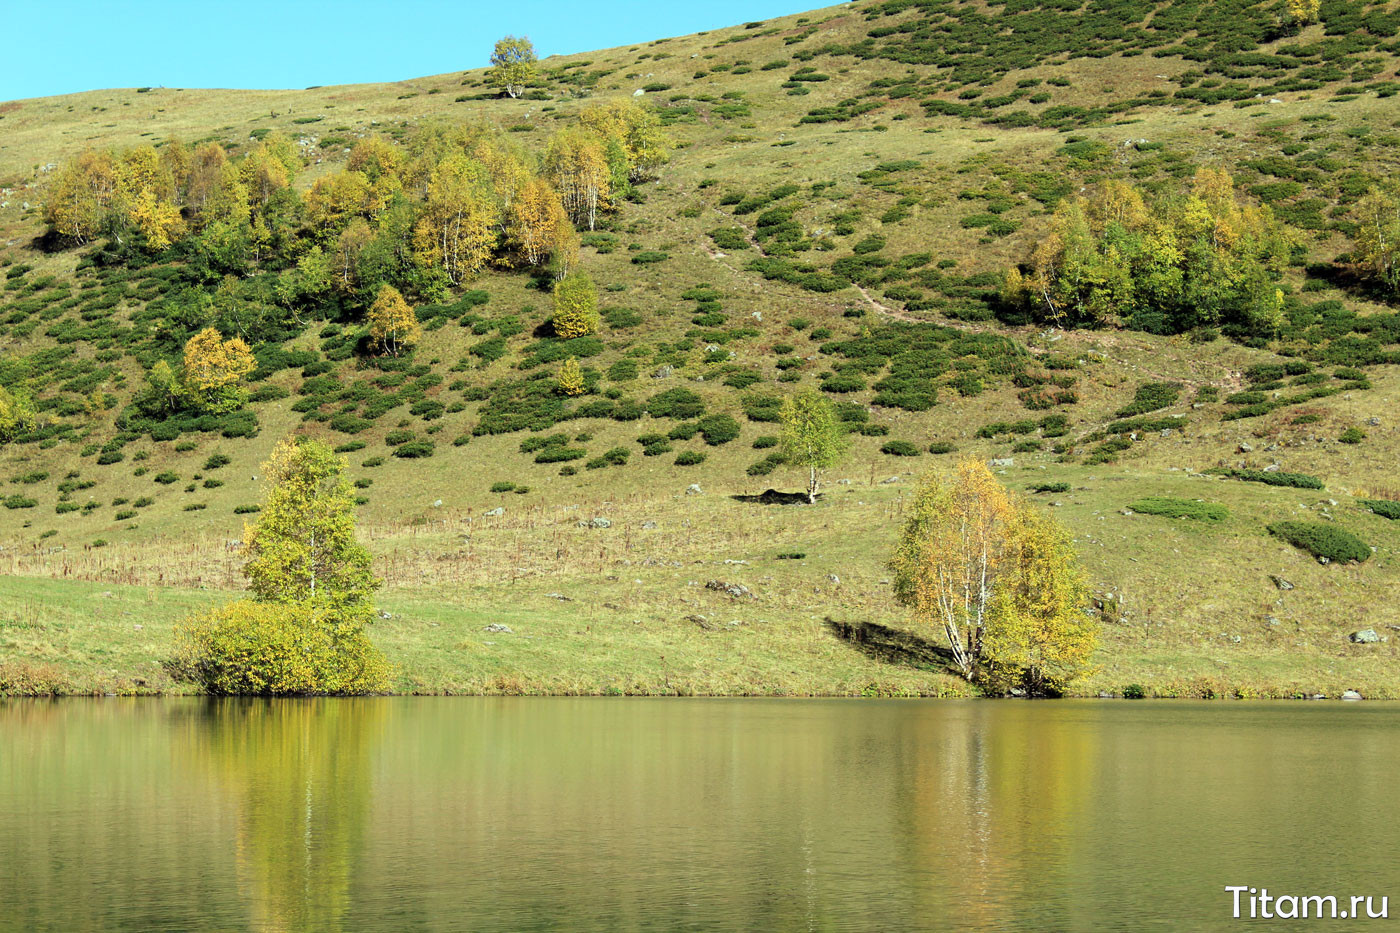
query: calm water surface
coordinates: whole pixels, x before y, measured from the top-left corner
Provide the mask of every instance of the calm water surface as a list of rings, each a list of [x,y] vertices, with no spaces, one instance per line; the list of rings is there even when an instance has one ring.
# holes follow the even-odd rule
[[[1246,884],[1288,894],[1387,895],[1400,917],[1400,836],[1395,790],[1400,778],[1400,706],[1325,704],[523,699],[403,699],[338,701],[127,700],[0,701],[0,931],[829,930],[1209,930],[1235,927],[1224,885]],[[1365,921],[1254,923],[1274,929],[1391,929],[1398,921]]]

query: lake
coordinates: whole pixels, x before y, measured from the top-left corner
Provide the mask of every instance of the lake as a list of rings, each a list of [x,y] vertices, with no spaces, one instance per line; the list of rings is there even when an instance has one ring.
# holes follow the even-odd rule
[[[1400,898],[1395,784],[1400,778],[1400,706],[1371,703],[897,701],[459,698],[212,702],[193,699],[0,700],[0,931],[832,930],[1207,930],[1237,927],[1227,884],[1297,895]],[[1306,928],[1386,928],[1388,921],[1337,921]]]

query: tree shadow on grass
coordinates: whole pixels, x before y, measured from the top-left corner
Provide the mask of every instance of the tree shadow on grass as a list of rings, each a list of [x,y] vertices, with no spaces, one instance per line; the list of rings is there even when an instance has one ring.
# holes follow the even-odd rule
[[[783,492],[771,488],[760,494],[756,495],[734,495],[730,497],[736,501],[750,503],[780,505],[805,505],[810,503],[805,493],[797,493]],[[817,494],[817,500],[821,499],[823,495]]]
[[[870,657],[883,662],[925,669],[934,668],[957,674],[951,650],[912,633],[865,621],[846,622],[827,617],[824,622],[833,635]]]

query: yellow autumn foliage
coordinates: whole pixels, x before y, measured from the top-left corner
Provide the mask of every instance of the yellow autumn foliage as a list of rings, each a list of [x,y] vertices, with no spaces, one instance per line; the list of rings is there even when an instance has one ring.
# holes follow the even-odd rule
[[[1067,532],[1025,500],[1010,493],[981,461],[966,460],[959,464],[953,478],[931,473],[922,479],[914,497],[912,511],[891,562],[896,598],[911,609],[918,626],[936,631],[948,645],[955,666],[964,677],[995,691],[1019,685],[1037,693],[1056,693],[1085,672],[1097,642],[1097,627],[1087,612],[1088,590]]]

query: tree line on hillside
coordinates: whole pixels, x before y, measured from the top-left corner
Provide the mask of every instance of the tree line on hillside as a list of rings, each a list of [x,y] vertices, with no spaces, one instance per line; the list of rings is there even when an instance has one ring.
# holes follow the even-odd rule
[[[368,307],[385,283],[425,301],[437,300],[490,265],[548,270],[560,278],[578,264],[578,228],[594,228],[600,217],[665,162],[670,145],[655,113],[641,103],[618,101],[584,107],[577,120],[553,133],[542,153],[533,153],[485,123],[423,125],[399,144],[380,136],[365,137],[352,148],[342,169],[317,178],[303,195],[295,184],[304,164],[296,143],[276,131],[264,135],[242,156],[232,156],[218,141],[189,146],[174,140],[122,151],[87,150],[61,167],[49,188],[43,210],[52,243],[81,245],[106,237],[119,255],[186,259],[211,283],[226,275],[278,271],[277,296],[289,308],[339,300],[359,308]]]
[[[1126,327],[1162,335],[1217,328],[1237,338],[1272,338],[1285,323],[1287,303],[1281,277],[1288,266],[1303,262],[1302,236],[1236,187],[1230,175],[1222,169],[1200,168],[1186,191],[1155,194],[1123,180],[1107,179],[1090,194],[1061,200],[1028,260],[1006,271],[999,298],[1005,316],[1066,327]],[[1390,297],[1400,296],[1400,192],[1392,185],[1373,188],[1353,206],[1352,260],[1357,270]]]

